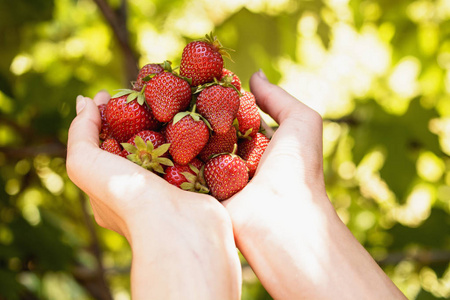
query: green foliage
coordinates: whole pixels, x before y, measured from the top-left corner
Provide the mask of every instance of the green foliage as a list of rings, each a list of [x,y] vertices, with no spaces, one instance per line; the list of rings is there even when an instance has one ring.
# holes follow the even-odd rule
[[[68,179],[65,169],[65,146],[68,128],[75,114],[75,97],[80,94],[91,97],[103,88],[112,93],[117,89],[130,87],[129,69],[137,69],[138,65],[123,65],[137,60],[140,65],[170,59],[176,67],[184,44],[213,30],[224,46],[235,50],[225,65],[239,76],[246,90],[251,74],[260,69],[272,80],[321,113],[324,119],[324,168],[328,193],[340,217],[401,289],[411,299],[449,299],[450,223],[450,95],[450,8],[448,1],[408,0],[292,1],[241,1],[205,1],[127,0],[128,14],[123,14],[122,1],[99,1],[109,4],[118,19],[128,22],[130,52],[119,42],[111,25],[93,0],[16,0],[0,2],[0,196],[0,299],[105,299],[129,297],[130,250],[124,238],[95,225],[87,199]],[[242,258],[244,274],[243,299],[271,299]],[[139,53],[137,58],[129,53]]]

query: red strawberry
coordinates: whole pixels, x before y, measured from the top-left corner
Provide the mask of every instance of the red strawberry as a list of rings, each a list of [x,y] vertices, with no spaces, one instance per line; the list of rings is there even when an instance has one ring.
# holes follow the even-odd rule
[[[207,125],[204,120],[202,120],[200,115],[194,112],[183,112],[174,117],[173,122],[169,123],[165,130],[166,138],[171,145],[169,151],[174,161],[179,164],[184,165],[188,164],[191,160],[197,156],[209,140],[209,130]]]
[[[180,75],[188,78],[192,80],[191,86],[195,86],[214,81],[214,78],[220,79],[224,63],[222,55],[229,56],[224,49],[218,39],[210,35],[206,35],[206,38],[202,40],[192,42],[186,45],[182,53],[180,68]]]
[[[198,156],[201,160],[205,162],[214,155],[222,153],[229,153],[233,151],[234,146],[237,142],[237,134],[236,129],[232,126],[228,132],[224,134],[213,133],[208,142]]]
[[[133,144],[129,143],[122,143],[124,150],[123,154],[129,153],[126,157],[131,161],[137,164],[150,171],[164,174],[164,169],[161,165],[169,166],[173,166],[173,162],[169,158],[165,157],[167,152],[170,145],[167,143],[157,146],[154,145],[151,139],[155,137],[155,144],[159,144],[161,142],[161,138],[157,132],[142,132],[136,135],[135,135]],[[141,136],[141,135],[149,139],[145,142]]]
[[[101,118],[101,128],[100,132],[99,137],[101,140],[106,140],[110,135],[109,129],[109,125],[106,118],[106,112],[105,114],[107,104],[102,104],[98,106]]]
[[[186,109],[189,106],[191,98],[191,91],[189,83],[185,80],[169,72],[162,72],[151,79],[147,84],[145,90],[145,97],[156,119],[161,122],[170,122],[176,114],[181,111]]]
[[[252,140],[244,140],[238,144],[238,154],[241,158],[245,160],[249,171],[249,177],[252,178],[258,166],[260,160],[262,156],[270,141],[264,134],[258,132],[255,136],[250,139]]]
[[[180,165],[175,163],[174,166],[169,167],[165,169],[164,179],[173,185],[185,190],[199,192],[204,193],[208,193],[209,191],[204,180],[202,168],[203,164],[199,159],[195,158],[187,165]]]
[[[133,94],[125,94],[111,98],[107,105],[105,113],[106,113],[106,119],[109,125],[111,136],[115,138],[120,143],[125,142],[136,133],[148,129],[153,130],[159,128],[159,123],[153,116],[150,109],[145,105],[140,105],[137,100],[132,99]],[[126,93],[125,91],[120,94]]]
[[[238,91],[241,91],[241,86],[242,88],[241,82],[238,76],[231,71],[225,68],[223,68],[222,73],[220,80],[221,81],[228,81],[233,85],[235,86]]]
[[[227,199],[244,188],[248,182],[249,178],[246,163],[239,157],[233,154],[221,154],[221,155],[214,157],[207,162],[205,166],[204,174],[207,185],[209,188],[212,195],[220,201]]]
[[[155,149],[162,145],[166,143],[166,140],[163,134],[159,132],[149,130],[145,130],[136,134],[127,141],[127,143],[133,145],[131,146],[136,146],[135,142],[135,138],[138,136],[141,137],[144,142],[150,141]],[[122,152],[122,156],[126,157],[131,153],[125,149]]]
[[[101,145],[100,147],[101,149],[111,153],[114,154],[122,156],[121,154],[122,150],[122,148],[121,146],[115,139],[111,138],[107,138]]]
[[[137,91],[141,91],[145,83],[147,82],[143,79],[152,75],[157,74],[158,74],[164,71],[164,67],[160,64],[151,63],[143,66],[140,70],[136,81],[133,85],[133,89]]]
[[[198,96],[196,104],[198,113],[200,113],[204,118],[208,120],[214,132],[221,134],[227,133],[230,129],[239,109],[240,102],[238,93],[234,88],[217,85],[211,85],[202,90]]]
[[[240,104],[238,112],[236,116],[237,119],[239,132],[241,137],[255,136],[259,130],[260,126],[260,115],[256,104],[254,95],[250,92],[244,91],[240,99]]]

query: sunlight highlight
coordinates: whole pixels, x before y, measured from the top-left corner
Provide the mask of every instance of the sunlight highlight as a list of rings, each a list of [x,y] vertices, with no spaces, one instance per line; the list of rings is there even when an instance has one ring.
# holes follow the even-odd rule
[[[435,191],[432,185],[425,184],[417,184],[414,188],[410,195],[408,197],[405,205],[400,206],[395,208],[393,212],[394,217],[401,223],[407,226],[411,227],[415,227],[419,226],[422,222],[428,218],[431,212],[431,206],[434,201],[435,197]]]
[[[140,65],[143,66],[143,65],[151,62],[158,63],[162,62],[167,59],[171,60],[179,55],[179,49],[182,49],[183,42],[181,41],[179,36],[168,33],[160,33],[152,27],[146,24],[142,24],[138,30],[139,34],[138,33],[137,43],[139,50],[142,55],[140,61]]]
[[[33,62],[32,58],[29,55],[25,54],[18,54],[13,60],[10,66],[10,71],[17,76],[19,76],[27,72],[31,69]]]
[[[392,90],[401,97],[406,98],[411,98],[415,96],[419,91],[419,84],[417,80],[421,67],[420,62],[417,58],[413,57],[407,57],[402,60],[395,66],[391,75],[389,78],[389,85]]]
[[[443,175],[445,171],[445,166],[444,162],[433,153],[429,151],[421,153],[417,161],[416,166],[418,175],[423,179],[432,182],[437,182]]]
[[[350,26],[344,23],[336,23],[332,29],[332,37],[330,43],[330,50],[326,50],[316,32],[317,20],[314,14],[309,13],[303,15],[297,26],[299,34],[297,42],[297,57],[301,63],[297,63],[287,58],[279,58],[277,66],[282,74],[280,85],[297,98],[320,113],[323,117],[338,118],[349,113],[354,109],[355,97],[364,97],[370,90],[375,80],[387,72],[391,61],[391,50],[385,42],[381,39],[380,34],[375,27],[365,26],[360,33]]]

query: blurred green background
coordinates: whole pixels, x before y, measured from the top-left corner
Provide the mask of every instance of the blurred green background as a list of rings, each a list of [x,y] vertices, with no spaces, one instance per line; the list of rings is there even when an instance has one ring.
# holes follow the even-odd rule
[[[324,121],[324,164],[328,193],[340,217],[409,299],[444,299],[450,296],[450,1],[362,0],[265,0],[197,0],[0,0],[0,299],[130,299],[129,288],[130,249],[123,237],[96,225],[86,197],[70,182],[65,171],[65,147],[68,127],[75,114],[75,99],[78,94],[93,97],[98,90],[105,89],[112,93],[117,89],[127,87],[136,74],[138,66],[168,59],[178,64],[184,44],[213,30],[226,47],[236,50],[232,55],[234,62],[227,61],[226,66],[239,75],[246,90],[251,74],[261,68],[270,79],[322,114]],[[243,260],[243,299],[271,299]]]

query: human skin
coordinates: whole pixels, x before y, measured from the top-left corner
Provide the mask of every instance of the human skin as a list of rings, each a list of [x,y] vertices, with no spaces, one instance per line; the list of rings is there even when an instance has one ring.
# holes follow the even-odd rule
[[[77,111],[83,108],[73,122],[69,134],[67,169],[70,177],[90,198],[96,221],[102,226],[124,235],[130,243],[133,254],[132,275],[132,299],[239,299],[241,276],[234,241],[266,289],[274,299],[406,299],[402,294],[340,220],[326,194],[322,167],[322,117],[274,84],[269,83],[261,71],[251,77],[250,85],[258,105],[280,125],[274,134],[253,178],[244,189],[229,199],[220,203],[210,196],[183,191],[165,182],[161,178],[122,158],[100,150],[98,146],[100,119],[96,105],[107,102],[110,96],[106,93],[100,93],[92,100],[84,98],[78,102]]]
[[[81,96],[77,97],[77,116],[70,125],[67,152],[67,171],[71,180],[89,196],[95,219],[100,226],[117,232],[127,238],[132,250],[131,289],[132,299],[239,299],[241,291],[241,268],[234,240],[231,221],[224,207],[211,196],[185,192],[166,182],[162,178],[123,158],[99,149],[99,132],[101,121],[97,105],[108,102],[110,95],[105,92],[99,92],[93,100]]]
[[[323,174],[322,141],[322,119],[320,115],[290,95],[279,87],[268,82],[264,74],[260,71],[254,74],[250,81],[250,86],[260,108],[267,113],[279,124],[260,162],[255,176],[242,191],[223,202],[232,220],[236,244],[266,289],[274,299],[406,299],[338,217],[326,193]]]

